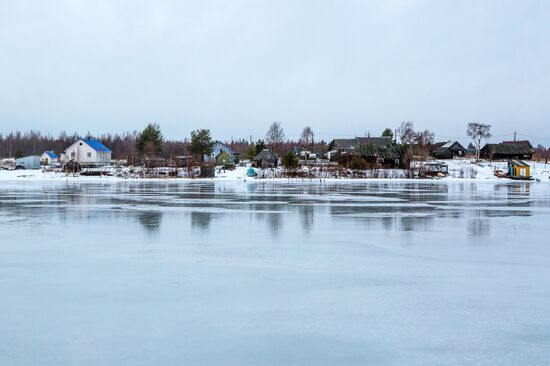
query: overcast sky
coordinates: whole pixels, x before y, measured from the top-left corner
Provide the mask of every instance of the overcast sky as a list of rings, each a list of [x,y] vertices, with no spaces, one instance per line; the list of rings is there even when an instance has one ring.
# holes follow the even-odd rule
[[[140,129],[150,121],[159,123],[166,137],[180,140],[196,128],[209,128],[218,139],[262,137],[272,121],[281,121],[288,138],[298,137],[303,126],[311,125],[318,138],[330,139],[337,136],[379,134],[384,127],[396,128],[402,120],[413,120],[417,129],[431,128],[439,139],[464,138],[467,121],[491,122],[496,141],[513,132],[540,137],[537,141],[550,146],[550,142],[550,87],[550,1],[387,1],[116,1],[46,1],[0,0],[0,132],[33,129],[57,135],[60,130],[92,134]]]

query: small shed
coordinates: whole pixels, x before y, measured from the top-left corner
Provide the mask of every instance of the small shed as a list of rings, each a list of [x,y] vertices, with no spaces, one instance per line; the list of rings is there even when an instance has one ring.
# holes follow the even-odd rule
[[[82,168],[81,164],[73,159],[70,160],[64,164],[63,169],[64,172],[67,173],[77,173],[81,171],[83,169]]]
[[[422,168],[422,172],[428,175],[434,175],[439,173],[448,174],[448,164],[443,162],[427,162]]]
[[[530,178],[530,167],[528,164],[521,160],[509,160],[508,163],[508,174],[513,178],[527,179]]]
[[[50,165],[57,164],[59,160],[59,158],[57,154],[56,154],[52,151],[45,151],[41,156],[40,160],[43,165]]]
[[[257,155],[253,158],[254,164],[258,167],[264,168],[268,168],[277,167],[277,163],[278,159],[269,149],[265,149],[262,151]]]
[[[41,156],[39,155],[30,155],[32,156],[28,156],[17,159],[16,160],[15,168],[18,169],[40,169],[40,164]]]

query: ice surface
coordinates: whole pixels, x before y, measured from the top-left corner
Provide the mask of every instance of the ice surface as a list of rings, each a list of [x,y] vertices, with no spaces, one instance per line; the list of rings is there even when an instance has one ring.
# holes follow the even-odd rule
[[[0,182],[0,365],[369,365],[547,365],[550,358],[550,248],[548,244],[550,211],[550,184],[543,182],[466,181],[460,182],[391,182],[377,181],[292,184],[282,182],[220,181],[36,181]]]

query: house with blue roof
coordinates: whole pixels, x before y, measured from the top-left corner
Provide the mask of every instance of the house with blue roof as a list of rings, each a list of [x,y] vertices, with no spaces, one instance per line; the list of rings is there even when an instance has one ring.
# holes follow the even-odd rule
[[[62,156],[62,161],[67,162],[72,160],[79,163],[82,166],[96,166],[107,165],[111,163],[112,151],[101,142],[99,140],[91,138],[80,138],[66,149]]]
[[[59,161],[59,156],[52,151],[44,151],[40,158],[40,163],[43,165],[56,165]]]

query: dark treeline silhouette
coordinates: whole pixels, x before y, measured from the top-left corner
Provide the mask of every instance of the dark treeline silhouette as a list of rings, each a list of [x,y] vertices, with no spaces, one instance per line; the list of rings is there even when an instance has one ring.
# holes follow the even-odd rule
[[[62,152],[73,143],[81,137],[90,137],[98,139],[112,150],[112,159],[126,159],[130,156],[136,156],[135,142],[138,131],[111,134],[93,135],[89,133],[82,135],[75,132],[70,134],[64,131],[60,132],[56,137],[48,134],[43,134],[38,131],[31,130],[24,132],[17,131],[6,134],[0,134],[0,158],[7,157],[15,157],[31,155],[39,155],[46,151],[52,150],[58,154]],[[189,144],[189,139],[182,140],[165,140],[162,151],[159,155],[160,157],[171,158],[178,156],[190,155]],[[230,146],[239,153],[245,155],[254,144],[244,138],[230,141],[222,141]],[[280,149],[284,154],[289,151],[295,146],[300,146],[300,142],[287,140],[281,144]],[[324,141],[318,141],[311,148],[312,151],[325,152],[327,145]]]

